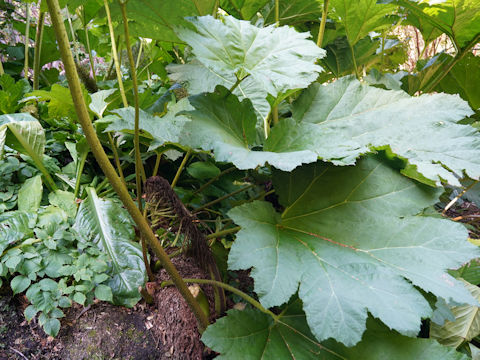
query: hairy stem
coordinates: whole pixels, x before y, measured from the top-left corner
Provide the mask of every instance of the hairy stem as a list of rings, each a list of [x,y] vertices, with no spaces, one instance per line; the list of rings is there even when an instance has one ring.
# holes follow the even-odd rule
[[[207,240],[217,238],[222,237],[226,235],[238,232],[242,228],[239,226],[231,228],[222,230],[215,233],[210,234],[205,237]]]
[[[324,4],[322,13],[322,17],[319,29],[319,32],[317,40],[317,46],[322,47],[325,30],[326,23],[327,17],[328,12],[329,0],[324,0]]]
[[[64,26],[59,7],[58,0],[46,0],[48,5],[49,11],[51,17],[52,25],[55,31],[62,58],[65,68],[67,78],[78,118],[91,149],[99,165],[113,187],[129,213],[135,222],[154,252],[158,257],[174,283],[194,314],[198,322],[199,331],[203,332],[208,325],[208,320],[205,314],[191,293],[175,267],[172,263],[142,214],[139,210],[130,196],[127,189],[119,178],[109,160],[97,136],[89,117],[80,82],[69,45],[66,30]]]
[[[45,12],[40,11],[37,24],[36,31],[35,41],[34,58],[33,71],[34,69],[33,80],[33,90],[38,90],[39,86],[40,65],[41,47],[42,49],[43,34],[44,26]],[[38,7],[40,8],[41,4],[41,0],[39,0]]]
[[[182,280],[188,283],[193,283],[213,285],[222,288],[239,296],[256,308],[262,312],[271,316],[275,321],[279,321],[279,316],[278,316],[269,310],[265,308],[256,300],[250,296],[238,289],[225,283],[213,280],[205,279],[198,279],[186,278]],[[172,281],[163,281],[160,287],[164,287],[173,285]]]
[[[78,165],[76,173],[76,181],[74,193],[74,197],[75,199],[78,198],[79,194],[80,187],[81,181],[81,176],[83,172],[84,167],[88,154],[88,152],[84,152],[81,157],[79,162]]]
[[[128,102],[126,98],[122,77],[121,69],[117,51],[117,45],[116,47],[115,36],[111,16],[109,7],[108,0],[104,0],[104,5],[106,12],[109,29],[111,42],[112,51],[112,55],[115,66],[119,88],[123,104],[124,107],[128,107]]]
[[[275,0],[275,23],[277,27],[280,26],[280,7],[279,0]]]
[[[134,99],[135,109],[134,132],[135,165],[136,177],[136,183],[139,212],[142,212],[142,175],[145,180],[146,176],[141,157],[139,135],[139,100],[138,85],[135,64],[131,47],[129,32],[128,21],[126,9],[126,2],[119,0],[123,20],[125,39],[125,43],[131,70],[131,74],[133,85]]]
[[[85,12],[84,8],[83,7],[84,25],[84,29],[86,40],[87,49],[88,53],[90,66],[92,74],[92,77],[95,83],[96,83],[96,76],[93,57],[92,51],[90,45],[89,37],[88,32],[88,28],[86,23]]]

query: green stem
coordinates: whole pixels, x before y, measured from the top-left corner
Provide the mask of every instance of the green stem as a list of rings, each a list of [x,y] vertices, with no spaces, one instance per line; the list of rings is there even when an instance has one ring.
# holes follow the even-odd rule
[[[75,55],[77,63],[80,63],[79,55],[78,46],[76,39],[75,33],[71,19],[68,9],[67,7],[66,9],[67,21],[68,21],[72,37],[72,41],[75,51]]]
[[[0,76],[4,74],[4,71],[3,64],[0,58]]]
[[[93,55],[91,49],[89,40],[88,29],[85,18],[85,11],[83,7],[84,23],[84,29],[86,40],[87,49],[89,57],[89,61],[93,79],[95,82],[96,84],[96,76],[94,64]]]
[[[25,35],[24,66],[24,77],[28,82],[29,58],[28,53],[29,49],[30,39],[29,40],[30,20],[30,8],[29,3],[26,3],[26,24]]]
[[[140,45],[136,61],[135,68],[135,69],[139,69],[138,68],[140,61],[142,53],[143,46],[143,42],[144,41],[140,40]]]
[[[191,150],[189,149],[183,159],[179,167],[173,180],[171,184],[171,188],[173,189],[176,185],[179,179],[181,172],[182,172],[191,153]]]
[[[244,79],[237,78],[236,82],[233,85],[230,89],[229,88],[230,93],[234,93],[233,92],[239,85],[242,81]]]
[[[326,23],[328,12],[329,0],[324,0],[324,4],[322,13],[322,17],[319,29],[319,32],[317,40],[317,46],[322,47],[323,43],[324,36]]]
[[[162,263],[165,269],[194,314],[198,322],[199,331],[203,332],[209,324],[207,317],[191,293],[175,267],[172,263],[142,214],[137,207],[131,197],[109,160],[96,134],[96,132],[90,120],[87,107],[84,98],[80,82],[69,45],[68,38],[59,7],[58,0],[46,0],[48,5],[52,25],[55,31],[59,48],[64,65],[69,86],[79,121],[92,151],[99,165],[134,221],[154,252]]]
[[[111,146],[111,147],[118,173],[123,183],[126,184],[125,178],[124,177],[123,170],[121,165],[117,148],[115,144],[115,142],[110,132],[107,133],[107,134],[109,142]]]
[[[136,181],[138,204],[140,212],[142,211],[142,175],[145,180],[146,176],[141,157],[139,135],[140,130],[139,127],[139,100],[138,85],[135,64],[131,47],[126,6],[126,2],[119,0],[123,21],[125,37],[125,43],[131,70],[131,74],[133,85],[134,99],[135,109],[134,138],[135,160]]]
[[[349,45],[351,52],[352,60],[355,72],[356,77],[360,80],[360,75],[358,71],[358,67],[357,64],[354,50],[353,46],[352,46],[349,41]]]
[[[280,26],[280,9],[279,0],[275,0],[275,22],[277,27]]]
[[[225,283],[213,280],[205,279],[199,279],[185,278],[182,280],[188,283],[206,284],[215,286],[220,287],[239,296],[256,308],[262,312],[271,316],[275,321],[279,321],[279,316],[278,316],[269,310],[265,308],[256,300],[250,296],[238,289]],[[174,284],[170,281],[165,281],[161,283],[161,287],[172,286]]]
[[[215,18],[217,18],[218,14],[218,9],[220,5],[220,3],[219,5],[220,0],[216,0],[212,13],[212,16]]]
[[[219,174],[214,177],[206,183],[199,188],[198,190],[194,191],[193,195],[201,192],[206,188],[216,181],[222,176],[223,176],[237,169],[233,166],[223,171]]]
[[[78,165],[76,173],[76,181],[74,193],[74,197],[75,199],[78,198],[79,194],[80,187],[81,181],[81,176],[83,172],[84,167],[88,154],[88,152],[84,152],[81,157],[79,162]]]
[[[274,106],[272,109],[272,113],[273,123],[274,125],[278,124],[279,120],[278,106]]]
[[[223,230],[210,234],[205,237],[207,240],[217,238],[222,237],[229,234],[235,233],[241,230],[241,228],[242,227],[238,226],[236,227],[235,227]]]
[[[194,213],[197,213],[202,210],[218,203],[230,197],[247,190],[255,186],[254,184],[251,184],[235,191],[225,195],[210,202],[199,207],[200,208],[195,209]]]
[[[106,12],[110,35],[112,51],[112,55],[115,67],[119,89],[124,107],[128,107],[128,102],[126,98],[122,77],[121,69],[115,40],[115,36],[111,17],[108,1],[104,0],[104,5]],[[118,51],[119,53],[119,48]]]
[[[161,160],[163,153],[163,151],[157,151],[156,159],[154,167],[152,174],[152,177],[157,175],[158,173],[159,168]]]
[[[33,90],[38,90],[39,86],[39,75],[41,70],[40,67],[40,60],[43,36],[45,13],[46,12],[40,11],[36,29],[35,43],[34,56],[34,63],[33,67],[34,71],[33,80]],[[41,0],[38,1],[38,7],[40,8],[41,4]]]

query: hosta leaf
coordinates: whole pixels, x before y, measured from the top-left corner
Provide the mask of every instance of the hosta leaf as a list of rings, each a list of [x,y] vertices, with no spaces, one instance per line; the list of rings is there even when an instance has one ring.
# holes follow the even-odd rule
[[[380,360],[394,360],[417,359],[434,360],[438,359],[447,360],[466,360],[467,356],[457,352],[453,349],[440,345],[435,340],[409,338],[389,331],[383,326],[372,320],[368,321],[368,328],[361,343],[354,347],[348,348],[333,341],[318,343],[310,332],[303,313],[299,307],[295,304],[287,309],[280,317],[279,321],[274,322],[271,317],[257,310],[247,309],[243,311],[230,310],[227,316],[220,319],[214,324],[209,326],[202,336],[202,340],[205,344],[221,354],[217,359],[240,360],[278,359],[307,360],[313,359],[334,360],[355,360],[359,359]]]
[[[193,119],[185,125],[180,141],[184,145],[205,150],[213,150],[217,161],[226,161],[234,163],[240,169],[254,168],[267,162],[273,166],[288,171],[303,163],[313,162],[318,158],[314,152],[307,150],[296,150],[298,140],[305,134],[305,130],[297,134],[288,124],[274,128],[265,145],[266,151],[253,150],[256,144],[256,117],[250,102],[246,99],[241,102],[225,88],[218,86],[214,93],[197,95],[189,98],[191,105],[196,109],[185,114]]]
[[[314,84],[302,95],[294,107],[294,118],[299,121],[318,124],[320,133],[315,150],[322,159],[341,165],[353,164],[358,156],[376,149],[388,148],[395,154],[408,160],[410,166],[403,172],[410,176],[415,176],[410,169],[413,167],[426,178],[421,181],[438,184],[442,179],[453,185],[461,186],[455,174],[462,176],[463,172],[476,179],[480,177],[480,137],[472,126],[456,124],[458,121],[473,113],[467,104],[457,96],[442,94],[427,94],[417,97],[412,97],[401,91],[389,91],[362,84],[356,80],[346,77],[326,86]]]
[[[373,31],[379,31],[392,27],[392,21],[385,16],[394,13],[395,6],[388,4],[377,4],[377,0],[332,0],[330,5],[336,22],[342,24],[345,29],[347,38],[350,44],[353,45]]]
[[[458,47],[462,48],[474,39],[480,35],[480,3],[476,0],[451,0],[432,2],[430,6],[426,1],[421,1],[397,0],[399,4],[410,10],[413,14],[449,35],[457,45]]]
[[[184,17],[199,15],[208,15],[213,13],[215,4],[215,0],[195,0],[161,1],[139,0],[129,0],[127,3],[127,10],[131,35],[136,36],[171,42],[180,42],[173,29],[177,26],[189,26]],[[112,2],[111,7],[112,17],[120,22],[123,21],[119,6],[117,2]]]
[[[469,341],[480,334],[480,317],[479,306],[473,305],[451,306],[451,311],[455,317],[455,322],[447,321],[442,325],[438,325],[432,322],[430,329],[430,336],[446,346],[458,347],[465,341]],[[477,300],[480,300],[480,288],[465,281],[463,281],[466,287]]]
[[[136,304],[141,297],[137,288],[144,285],[146,278],[145,268],[140,247],[133,240],[135,235],[132,221],[126,210],[122,208],[120,204],[110,199],[99,199],[93,188],[87,188],[88,197],[79,208],[74,226],[83,241],[93,242],[101,250],[107,254],[111,261],[111,273],[112,279],[106,285],[111,286],[114,304],[130,307]]]
[[[225,16],[223,22],[209,16],[188,19],[197,31],[186,28],[182,28],[177,31],[178,36],[192,47],[197,60],[212,71],[221,74],[225,73],[235,76],[240,79],[250,76],[260,88],[275,96],[290,89],[306,87],[316,79],[321,69],[315,62],[325,54],[324,50],[317,47],[315,43],[307,39],[309,35],[308,33],[298,33],[293,29],[285,26],[277,28],[273,26],[261,28],[252,25],[247,21],[238,20],[230,16]]]
[[[432,315],[427,302],[413,284],[450,302],[474,304],[474,300],[462,284],[446,273],[446,269],[456,267],[478,256],[478,249],[467,241],[467,233],[463,225],[440,219],[414,215],[437,202],[439,191],[414,182],[373,158],[366,158],[354,167],[337,167],[319,163],[301,167],[293,172],[273,174],[274,184],[285,212],[278,214],[270,203],[257,201],[232,209],[228,214],[242,229],[237,235],[229,256],[229,265],[232,270],[253,268],[251,275],[255,281],[255,290],[264,306],[269,307],[284,304],[298,289],[311,330],[320,341],[332,337],[350,346],[358,342],[364,330],[368,311],[387,325],[405,335],[415,336],[420,328],[421,318]]]
[[[43,191],[41,175],[37,175],[37,176],[27,179],[20,189],[18,193],[18,210],[23,211],[36,211],[40,206]]]

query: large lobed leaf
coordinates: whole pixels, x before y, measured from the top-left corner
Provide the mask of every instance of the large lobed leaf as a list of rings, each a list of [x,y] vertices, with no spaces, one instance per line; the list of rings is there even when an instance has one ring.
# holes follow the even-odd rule
[[[263,306],[270,307],[284,304],[298,289],[309,325],[318,340],[323,340],[332,337],[349,346],[356,344],[364,331],[368,312],[380,319],[389,327],[405,335],[415,336],[420,328],[421,318],[430,316],[432,312],[427,302],[414,285],[450,302],[474,304],[475,301],[463,285],[448,274],[445,269],[457,267],[479,255],[479,250],[467,241],[467,232],[462,225],[445,220],[415,215],[438,201],[439,191],[416,183],[373,158],[365,158],[356,167],[337,167],[319,163],[301,167],[293,172],[274,174],[274,185],[285,209],[282,214],[277,213],[270,203],[257,201],[233,209],[228,214],[242,229],[238,234],[229,256],[229,265],[232,270],[253,268],[251,275],[255,281],[255,289]]]
[[[314,149],[322,159],[341,165],[353,164],[357,157],[373,150],[387,147],[395,154],[408,160],[410,165],[403,173],[416,178],[414,169],[422,174],[425,182],[439,184],[441,180],[459,186],[459,182],[455,174],[462,176],[464,171],[471,177],[476,179],[480,177],[480,137],[475,129],[468,125],[461,125],[456,123],[465,117],[473,114],[467,103],[457,96],[442,94],[427,94],[417,97],[411,97],[402,91],[389,91],[366,85],[346,77],[326,86],[314,84],[302,95],[294,107],[294,118],[298,121],[317,124],[319,135]]]
[[[298,33],[293,29],[286,26],[279,27],[269,26],[262,29],[252,25],[247,21],[238,20],[230,16],[225,16],[223,22],[210,16],[189,19],[197,31],[186,28],[177,29],[177,35],[191,46],[196,57],[194,61],[185,65],[173,65],[168,68],[174,80],[187,83],[187,88],[191,94],[206,91],[212,91],[216,85],[222,85],[230,88],[236,83],[237,79],[245,79],[234,92],[242,98],[250,98],[259,116],[264,121],[270,110],[269,105],[266,99],[268,93],[275,97],[279,94],[291,89],[304,88],[316,79],[322,68],[315,64],[316,60],[324,56],[326,51],[317,47],[315,43],[307,39],[309,33]]]
[[[256,119],[251,102],[247,98],[241,102],[224,87],[218,86],[214,93],[197,95],[188,98],[195,110],[184,113],[193,120],[185,124],[180,141],[184,145],[205,150],[213,150],[217,161],[228,161],[233,163],[240,169],[254,168],[268,163],[280,169],[289,171],[301,164],[315,161],[318,157],[313,151],[301,149],[297,151],[296,146],[306,140],[303,132],[295,132],[294,125],[290,123],[285,126],[276,127],[265,144],[264,151],[253,149],[257,146],[256,139]]]
[[[133,307],[141,297],[137,287],[143,286],[146,280],[146,273],[141,250],[138,244],[133,242],[135,234],[132,221],[127,211],[116,202],[110,199],[100,199],[93,188],[87,188],[88,197],[82,203],[77,214],[74,227],[83,241],[91,242],[97,245],[99,249],[105,252],[111,260],[111,274],[112,278],[107,285],[113,290],[113,302],[118,305]]]
[[[439,325],[433,322],[431,323],[430,336],[446,346],[459,347],[464,341],[470,341],[477,336],[480,335],[480,308],[476,305],[461,305],[451,307],[451,311],[455,317],[455,321],[446,321],[443,325]],[[480,288],[465,281],[463,281],[466,287],[477,300],[480,300]]]
[[[215,6],[215,0],[188,0],[166,1],[134,0],[127,1],[127,11],[129,20],[130,34],[136,36],[171,42],[180,42],[174,31],[175,26],[190,26],[185,18],[191,16],[212,14]],[[120,23],[123,22],[120,9],[118,2],[114,1],[111,5],[112,17]]]
[[[230,310],[227,316],[218,320],[215,324],[209,326],[203,335],[202,340],[210,347],[221,354],[217,359],[239,360],[278,359],[307,360],[311,359],[338,360],[355,360],[359,359],[380,360],[430,359],[457,360],[466,360],[467,356],[457,352],[453,349],[440,345],[436,341],[427,339],[414,339],[399,335],[389,331],[383,326],[372,320],[368,324],[368,329],[363,338],[362,342],[350,349],[333,341],[318,343],[309,330],[304,314],[301,309],[301,303],[297,301],[284,310],[278,321],[274,322],[270,316],[255,310],[247,309],[243,311]]]

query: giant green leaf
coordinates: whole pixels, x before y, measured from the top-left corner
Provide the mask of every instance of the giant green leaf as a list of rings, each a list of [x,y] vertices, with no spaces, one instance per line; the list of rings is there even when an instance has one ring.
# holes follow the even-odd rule
[[[468,125],[457,124],[458,121],[473,113],[466,102],[455,96],[443,94],[427,94],[417,97],[411,97],[402,91],[389,91],[369,86],[347,77],[327,85],[314,84],[302,95],[294,107],[294,118],[299,121],[318,124],[319,137],[314,149],[321,158],[337,164],[352,164],[358,156],[376,149],[388,148],[395,154],[408,160],[410,165],[404,172],[410,176],[417,176],[411,171],[412,167],[426,178],[422,181],[438,184],[442,180],[454,185],[460,186],[456,173],[461,176],[464,172],[477,180],[480,176],[480,137],[475,129]]]
[[[261,144],[256,144],[256,117],[251,103],[247,98],[240,102],[237,97],[223,87],[218,86],[214,93],[196,95],[189,98],[190,103],[196,109],[185,114],[193,120],[185,124],[179,141],[184,145],[205,150],[213,150],[217,161],[231,162],[241,169],[249,169],[269,163],[277,168],[288,171],[303,163],[309,163],[314,161],[318,158],[315,152],[298,148],[306,143],[309,137],[314,141],[315,135],[314,131],[309,134],[305,127],[315,130],[315,125],[305,124],[299,132],[294,121],[284,121],[273,129],[264,147],[264,151],[254,149]]]
[[[270,0],[220,0],[220,5],[222,9],[239,19],[247,20],[251,20]]]
[[[258,86],[274,96],[290,89],[305,88],[316,79],[322,68],[314,63],[325,54],[324,50],[317,47],[315,43],[307,39],[310,35],[306,33],[299,33],[287,26],[277,27],[272,26],[261,28],[252,25],[247,21],[238,20],[230,16],[224,17],[223,21],[215,19],[210,16],[188,19],[197,31],[186,28],[182,28],[177,31],[178,36],[192,47],[197,60],[210,70],[219,74],[235,75],[239,79],[243,79],[248,76],[252,78]]]
[[[463,285],[445,272],[449,268],[454,268],[478,256],[480,250],[467,241],[467,232],[463,225],[446,220],[415,215],[438,201],[439,191],[416,183],[373,158],[365,158],[353,167],[337,167],[320,163],[304,166],[290,173],[275,173],[273,177],[276,191],[285,210],[281,214],[275,211],[271,203],[258,201],[232,209],[228,214],[242,229],[237,235],[229,256],[229,265],[232,270],[253,268],[251,275],[255,281],[255,290],[264,306],[269,307],[284,304],[298,289],[309,325],[318,340],[323,340],[332,337],[350,346],[358,342],[365,328],[367,312],[380,319],[389,327],[405,335],[415,336],[419,330],[422,318],[430,316],[432,312],[427,302],[414,285],[450,302],[474,304],[475,301]]]
[[[38,120],[29,114],[25,113],[18,114],[0,115],[0,133],[5,133],[4,138],[0,137],[0,154],[3,154],[4,144],[16,150],[33,158],[40,158],[43,156],[45,145],[45,132]]]
[[[278,0],[279,8],[279,23],[282,25],[298,25],[303,23],[312,21],[315,22],[320,22],[322,14],[322,0]],[[276,24],[276,9],[274,0],[270,0],[268,5],[263,13],[266,24]]]
[[[144,286],[146,275],[141,249],[137,243],[133,242],[135,235],[133,223],[128,213],[119,203],[109,199],[100,199],[93,188],[87,188],[88,197],[82,203],[77,214],[74,227],[83,241],[95,243],[98,248],[107,254],[111,261],[111,273],[112,279],[106,284],[112,288],[114,304],[130,307],[134,306],[141,297],[138,290],[138,286]]]
[[[332,10],[332,14],[337,22],[343,25],[345,29],[346,35],[349,42],[352,46],[371,32],[376,31],[381,31],[392,27],[392,20],[385,16],[394,13],[395,6],[388,4],[377,3],[377,0],[331,0],[330,6]]]
[[[270,316],[259,311],[247,309],[243,311],[230,310],[227,315],[208,327],[202,337],[202,341],[208,346],[221,354],[217,359],[240,360],[278,359],[307,360],[321,359],[328,360],[355,360],[359,359],[378,360],[402,360],[411,359],[434,360],[466,360],[467,356],[457,352],[453,349],[440,345],[435,340],[410,338],[390,332],[383,326],[372,320],[368,321],[368,328],[361,343],[354,347],[348,348],[333,341],[319,343],[312,335],[305,320],[305,316],[296,302],[295,303],[283,311],[278,322],[274,322]]]
[[[169,73],[169,77],[173,80],[184,84],[190,94],[193,95],[205,92],[213,92],[218,84],[230,89],[236,84],[236,78],[234,74],[227,72],[218,72],[208,68],[197,61],[193,61],[185,65],[172,64],[167,67]],[[270,105],[267,99],[268,93],[251,77],[246,77],[232,92],[242,100],[248,98],[252,103],[261,124],[267,117],[270,111]]]
[[[174,28],[178,26],[189,26],[186,17],[200,15],[208,15],[213,13],[216,0],[189,0],[167,1],[133,0],[127,1],[127,12],[129,21],[130,35],[154,39],[164,41],[179,42],[179,38],[175,35]],[[112,17],[120,23],[123,21],[118,2],[116,0],[110,5],[111,9]]]
[[[452,94],[459,94],[464,100],[468,101],[471,107],[475,110],[480,110],[480,91],[479,87],[480,79],[480,57],[475,56],[471,53],[469,53],[458,62],[455,65],[444,77],[438,86],[436,90]]]
[[[430,330],[430,336],[446,346],[459,347],[463,342],[472,340],[476,336],[480,335],[480,316],[479,307],[476,305],[461,305],[451,307],[451,311],[455,317],[455,321],[446,321],[444,325],[439,325],[432,322]],[[480,288],[465,281],[463,281],[466,287],[477,300],[480,300]]]
[[[431,4],[424,0],[420,1],[401,0],[397,0],[398,3],[408,9],[423,21],[429,23],[443,32],[449,35],[458,47],[462,48],[473,41],[478,42],[480,34],[480,2],[477,0],[450,0],[431,2]]]

